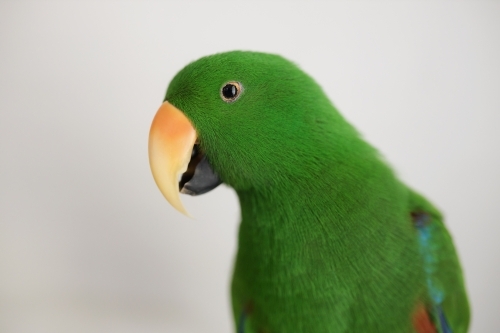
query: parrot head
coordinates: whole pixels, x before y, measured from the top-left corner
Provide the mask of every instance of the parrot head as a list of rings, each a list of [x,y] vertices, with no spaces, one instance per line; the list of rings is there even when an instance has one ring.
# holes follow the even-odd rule
[[[278,55],[253,52],[233,51],[204,57],[186,66],[173,79],[168,87],[164,102],[156,114],[151,127],[149,141],[149,156],[152,173],[159,188],[168,201],[181,212],[186,213],[179,197],[179,192],[194,195],[205,193],[223,182],[239,191],[254,189],[269,189],[298,181],[307,175],[318,174],[324,166],[325,153],[339,138],[351,136],[352,130],[348,128],[338,112],[332,112],[333,107],[317,83],[294,64]]]

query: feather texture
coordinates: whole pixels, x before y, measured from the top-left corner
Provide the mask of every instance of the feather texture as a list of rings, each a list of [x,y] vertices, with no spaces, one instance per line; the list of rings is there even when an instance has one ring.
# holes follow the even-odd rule
[[[235,51],[206,57],[190,64],[177,74],[167,90],[166,99],[186,114],[196,128],[201,147],[213,168],[224,182],[235,189],[240,201],[242,218],[238,238],[239,242],[232,283],[232,300],[237,333],[373,332],[464,333],[468,328],[469,310],[460,267],[451,239],[443,224],[441,214],[422,197],[404,185],[380,156],[339,113],[316,82],[292,63],[279,56],[260,53]],[[228,82],[238,82],[243,89],[237,101],[229,103],[220,97],[220,89]],[[252,304],[252,312],[248,312],[247,304]]]

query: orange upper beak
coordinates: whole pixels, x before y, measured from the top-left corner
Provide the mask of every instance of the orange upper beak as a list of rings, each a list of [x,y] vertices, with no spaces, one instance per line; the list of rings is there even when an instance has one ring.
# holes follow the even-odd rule
[[[152,173],[155,181],[160,190],[169,203],[182,213],[189,216],[180,199],[179,192],[179,176],[186,171],[191,157],[192,150],[197,138],[196,132],[193,126],[187,117],[178,109],[166,100],[161,106],[157,112],[152,123],[149,136],[149,160]]]

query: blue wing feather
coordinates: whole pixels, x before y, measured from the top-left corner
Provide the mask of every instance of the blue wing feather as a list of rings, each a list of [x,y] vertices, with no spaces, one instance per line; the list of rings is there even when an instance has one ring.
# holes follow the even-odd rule
[[[431,222],[431,217],[426,213],[417,213],[412,215],[419,234],[420,249],[424,263],[424,269],[427,276],[427,285],[429,294],[434,304],[434,309],[440,329],[441,333],[453,333],[449,325],[444,312],[441,306],[444,298],[443,290],[437,286],[435,277],[438,263],[434,252],[435,250],[432,243],[432,237],[434,225]]]

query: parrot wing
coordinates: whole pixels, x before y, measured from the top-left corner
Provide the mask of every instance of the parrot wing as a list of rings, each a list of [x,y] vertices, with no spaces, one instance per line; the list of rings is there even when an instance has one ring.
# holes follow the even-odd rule
[[[466,333],[469,323],[469,306],[464,286],[462,272],[452,239],[445,226],[441,214],[425,198],[414,192],[410,192],[410,201],[411,217],[417,232],[425,272],[428,295],[425,303],[428,312],[440,333]]]

